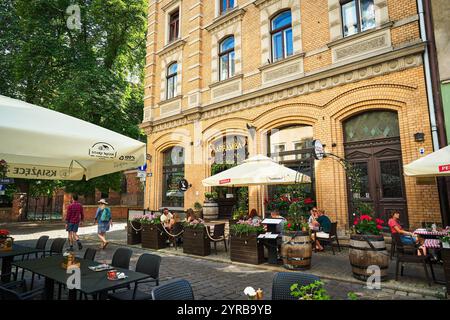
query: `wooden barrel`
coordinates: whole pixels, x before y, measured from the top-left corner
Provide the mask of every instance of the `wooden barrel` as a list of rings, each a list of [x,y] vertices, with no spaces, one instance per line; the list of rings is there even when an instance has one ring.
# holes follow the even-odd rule
[[[312,249],[311,238],[309,233],[301,232],[293,233],[285,233],[283,236],[283,242],[281,248],[281,256],[283,260],[284,267],[288,269],[295,270],[303,270],[311,268]]]
[[[383,235],[369,235],[365,236],[361,235],[351,235],[350,242],[349,257],[352,268],[353,276],[357,279],[365,281],[373,274],[373,271],[369,269],[369,266],[378,266],[380,269],[381,282],[387,280],[388,269],[389,265],[389,255],[385,243]]]
[[[207,220],[211,220],[218,219],[219,211],[218,203],[214,202],[205,202],[203,206],[203,219]]]

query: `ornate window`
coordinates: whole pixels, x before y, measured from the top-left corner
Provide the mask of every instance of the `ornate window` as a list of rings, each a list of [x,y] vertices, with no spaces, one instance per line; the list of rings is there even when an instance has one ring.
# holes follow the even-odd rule
[[[292,22],[291,11],[287,10],[282,12],[273,18],[271,22],[271,28],[272,50],[272,61],[274,62],[285,58],[293,54],[293,45]]]
[[[345,37],[374,28],[376,27],[375,13],[374,0],[340,0],[341,5],[341,9],[343,32],[343,36]]]
[[[223,14],[224,14],[234,8],[234,4],[236,2],[233,0],[220,0],[220,13]]]
[[[344,124],[344,134],[345,142],[350,142],[361,141],[384,138],[397,137],[400,135],[398,122],[398,118],[396,112],[390,111],[370,111],[355,116],[348,120]]]
[[[163,152],[163,179],[162,206],[167,207],[184,207],[184,193],[179,190],[178,186],[179,182],[184,176],[185,167],[184,160],[184,148],[177,146],[169,149]]]
[[[220,45],[219,58],[220,80],[224,80],[233,77],[235,73],[235,60],[234,41],[234,37],[230,36],[223,40]]]
[[[177,94],[177,73],[178,65],[175,61],[174,63],[170,64],[168,68],[167,67],[166,84],[166,99],[170,99],[176,96]]]
[[[179,37],[179,9],[178,9],[169,15],[169,42],[171,42],[177,40]]]

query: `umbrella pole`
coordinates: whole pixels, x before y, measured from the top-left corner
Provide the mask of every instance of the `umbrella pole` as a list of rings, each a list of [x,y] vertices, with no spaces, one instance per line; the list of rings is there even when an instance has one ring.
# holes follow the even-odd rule
[[[265,211],[264,198],[263,194],[262,185],[259,186],[260,191],[260,195],[262,206],[262,217],[264,220],[265,216]]]

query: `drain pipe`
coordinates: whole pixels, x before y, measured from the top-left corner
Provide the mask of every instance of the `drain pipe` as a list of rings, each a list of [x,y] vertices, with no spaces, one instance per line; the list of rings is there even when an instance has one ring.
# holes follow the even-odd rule
[[[432,135],[433,151],[439,150],[439,141],[437,127],[435,109],[433,94],[431,76],[429,57],[429,50],[426,45],[423,57],[426,84],[426,88],[429,107],[429,112],[431,128]],[[426,31],[424,14],[423,1],[421,0],[417,0],[417,5],[419,17],[420,29],[420,34],[421,38],[424,42],[428,41]]]

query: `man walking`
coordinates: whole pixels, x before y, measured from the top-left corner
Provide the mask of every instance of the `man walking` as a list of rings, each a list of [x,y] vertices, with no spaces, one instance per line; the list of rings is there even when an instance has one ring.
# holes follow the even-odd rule
[[[79,250],[83,249],[79,237],[77,234],[79,225],[83,224],[84,216],[83,209],[82,205],[78,201],[78,195],[73,193],[72,198],[72,202],[69,206],[67,210],[66,223],[66,231],[68,231],[68,238],[70,247],[69,251],[73,251],[73,245],[76,240],[78,247]]]

